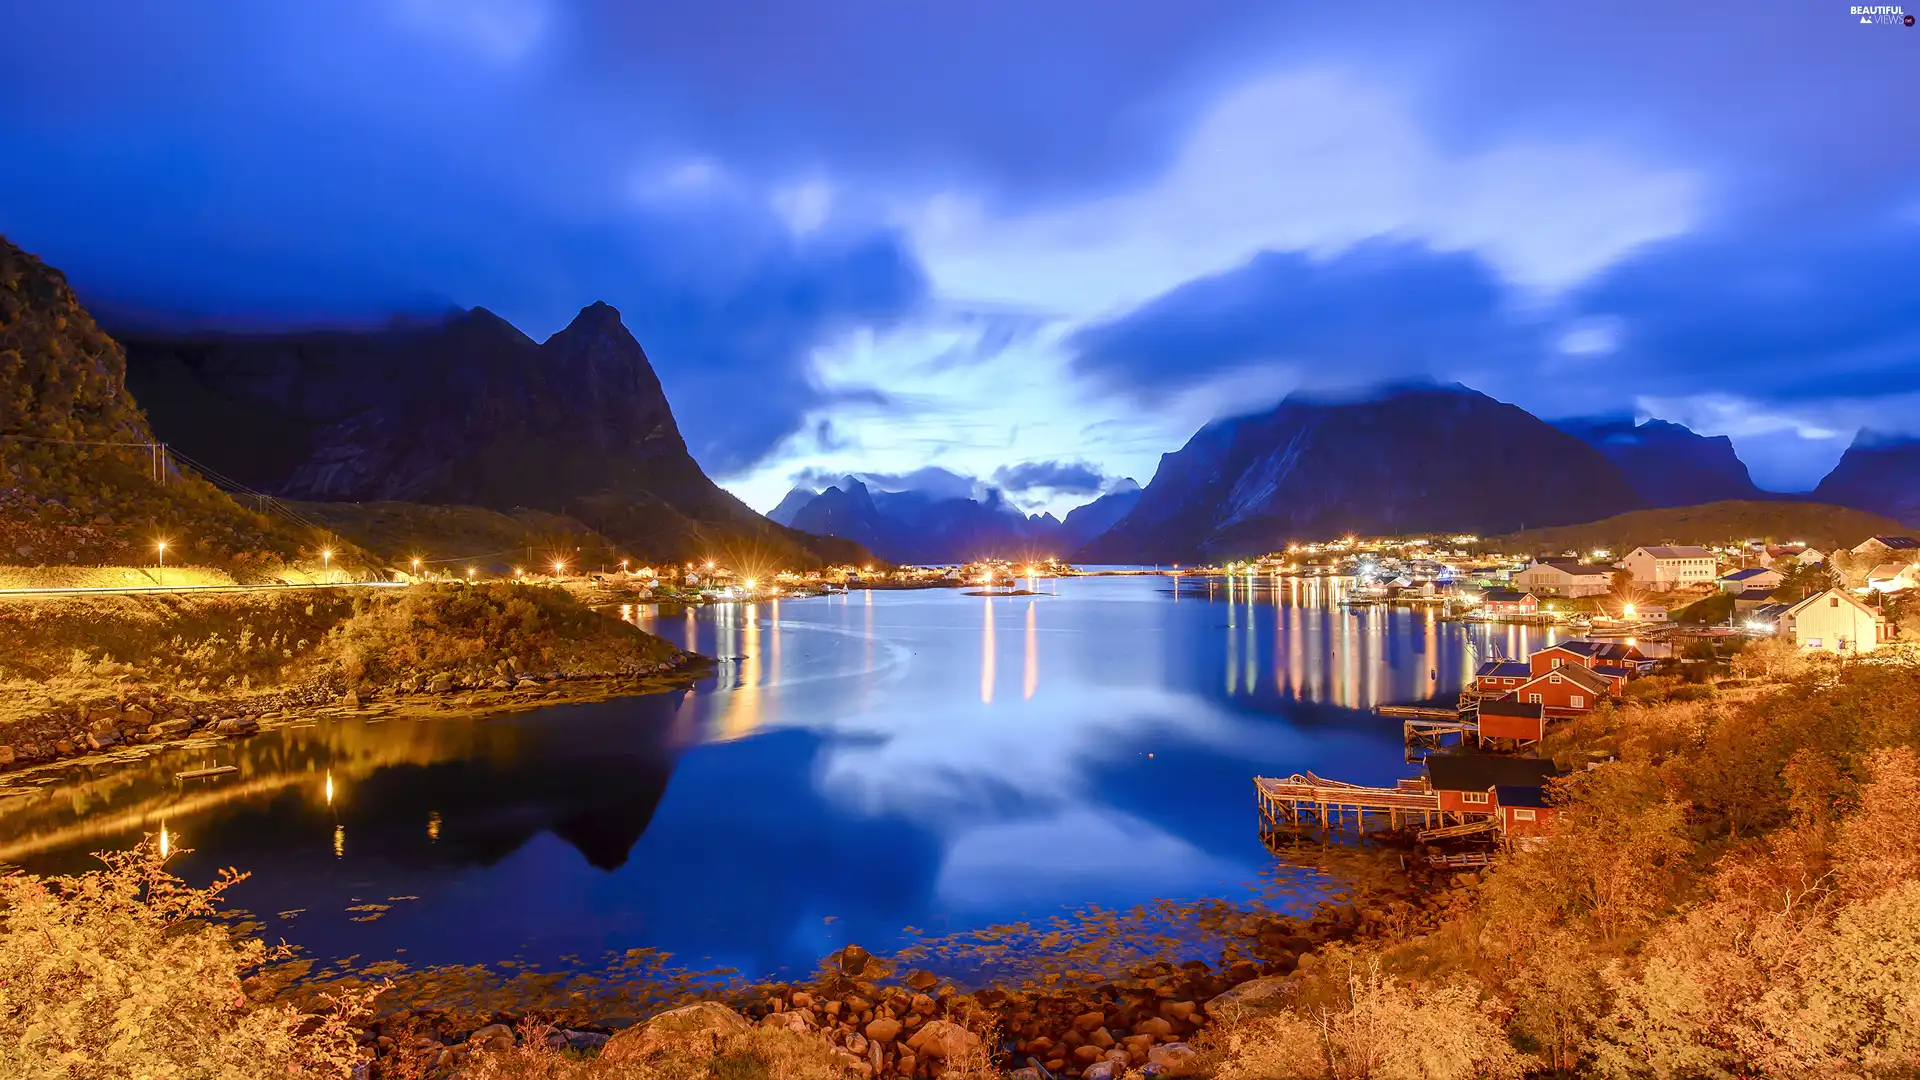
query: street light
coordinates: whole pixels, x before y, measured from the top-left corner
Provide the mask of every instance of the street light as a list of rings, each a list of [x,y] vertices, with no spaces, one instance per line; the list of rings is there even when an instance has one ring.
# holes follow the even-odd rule
[[[164,555],[167,544],[167,540],[160,540],[156,542],[156,546],[158,557],[158,565],[156,575],[156,584],[163,584],[164,568]]]
[[[564,562],[557,560],[552,564],[553,571],[556,577],[562,575],[564,568]]]
[[[422,558],[414,557],[411,561],[413,572],[416,579],[419,575],[422,562]]]
[[[466,570],[467,579],[471,582],[474,577],[475,573],[475,567],[469,566]]]
[[[322,553],[323,559],[323,577],[330,582],[330,567],[331,549],[323,549]]]

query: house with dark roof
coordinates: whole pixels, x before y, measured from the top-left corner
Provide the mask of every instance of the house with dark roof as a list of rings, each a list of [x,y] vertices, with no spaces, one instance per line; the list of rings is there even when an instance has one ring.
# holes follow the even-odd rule
[[[1920,561],[1920,542],[1911,537],[1902,535],[1880,535],[1871,537],[1852,549],[1853,556],[1872,565],[1888,561],[1911,562]]]
[[[1595,707],[1603,700],[1620,692],[1613,678],[1579,664],[1568,664],[1534,675],[1511,692],[1519,701],[1542,705],[1548,718],[1564,718],[1582,715]],[[1625,686],[1623,678],[1618,686]]]
[[[1483,745],[1489,740],[1510,740],[1515,749],[1539,742],[1544,736],[1547,722],[1543,706],[1538,703],[1523,702],[1510,694],[1481,701],[1477,707],[1477,738]]]
[[[1473,690],[1476,695],[1496,697],[1509,692],[1530,677],[1532,673],[1525,662],[1505,660],[1484,662],[1475,672]]]
[[[1736,595],[1751,590],[1758,589],[1770,592],[1784,582],[1784,576],[1781,572],[1765,567],[1748,567],[1725,574],[1717,580],[1722,592]]]
[[[1543,788],[1547,781],[1561,773],[1551,760],[1472,754],[1432,754],[1425,759],[1430,787],[1437,794],[1441,813],[1488,815],[1495,811],[1494,788],[1501,785],[1537,789]]]

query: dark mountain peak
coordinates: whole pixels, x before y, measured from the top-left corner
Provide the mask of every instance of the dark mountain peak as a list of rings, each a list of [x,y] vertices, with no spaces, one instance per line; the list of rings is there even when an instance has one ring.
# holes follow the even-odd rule
[[[1812,492],[1816,500],[1868,511],[1894,519],[1907,526],[1920,528],[1920,437],[1864,428],[1857,433],[1837,464]]]
[[[1521,524],[1594,520],[1635,507],[1639,502],[1622,472],[1591,447],[1514,406],[1456,384],[1415,383],[1375,390],[1364,396],[1293,395],[1270,413],[1208,425],[1179,451],[1167,457],[1131,512],[1081,553],[1086,561],[1183,561],[1273,550],[1292,540],[1311,540],[1352,533],[1375,535],[1420,532],[1502,532]]]
[[[1624,472],[1643,501],[1654,507],[1685,506],[1728,500],[1749,500],[1762,496],[1727,435],[1704,436],[1683,425],[1657,418],[1640,421],[1625,413],[1555,420],[1555,426],[1597,449]]]
[[[625,328],[619,310],[603,301],[596,301],[580,309],[566,329],[571,330],[578,328],[593,330],[604,333],[609,333],[616,328],[625,333]]]

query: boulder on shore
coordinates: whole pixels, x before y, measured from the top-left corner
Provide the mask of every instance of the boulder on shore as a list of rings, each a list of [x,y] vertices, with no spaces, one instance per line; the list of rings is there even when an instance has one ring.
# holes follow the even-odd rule
[[[1287,1007],[1294,993],[1294,987],[1285,977],[1269,976],[1247,981],[1210,999],[1204,1006],[1205,1016],[1214,1021],[1234,1022],[1272,1014]]]
[[[602,1048],[601,1058],[609,1064],[640,1061],[662,1050],[680,1051],[698,1055],[713,1053],[725,1039],[750,1029],[751,1025],[744,1017],[726,1006],[711,1002],[703,1002],[659,1013],[647,1021],[614,1035]]]

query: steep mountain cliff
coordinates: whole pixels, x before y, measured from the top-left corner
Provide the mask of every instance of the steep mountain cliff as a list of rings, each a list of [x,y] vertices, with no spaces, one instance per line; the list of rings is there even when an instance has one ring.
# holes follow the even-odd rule
[[[1593,520],[1636,507],[1639,501],[1621,472],[1591,447],[1517,408],[1457,385],[1396,387],[1361,401],[1331,401],[1294,394],[1268,414],[1219,421],[1202,429],[1179,451],[1166,455],[1133,511],[1079,554],[1083,562],[1192,561],[1268,551],[1294,540],[1325,539],[1351,533],[1379,535],[1426,531],[1492,533],[1523,527]]]
[[[1688,506],[1718,501],[1752,499],[1762,496],[1727,436],[1701,436],[1685,426],[1653,418],[1636,425],[1630,416],[1604,416],[1556,420],[1553,425],[1594,447],[1623,471],[1643,503],[1652,507]]]
[[[157,439],[125,386],[126,361],[120,346],[97,326],[60,273],[0,237],[0,562],[33,564],[86,563],[146,564],[154,561],[156,540],[166,539],[175,558],[265,571],[274,560],[294,558],[312,538],[304,531],[249,511],[190,471],[182,471],[152,446]]]
[[[868,560],[866,553],[844,544],[825,543],[769,522],[711,482],[688,452],[652,365],[611,306],[596,302],[544,343],[536,343],[491,312],[478,308],[435,321],[400,322],[379,331],[187,337],[126,335],[130,382],[148,403],[155,425],[189,454],[258,489],[298,499],[471,505],[504,511],[522,507],[567,514],[651,560],[714,558],[783,563]]]
[[[1911,528],[1920,528],[1920,439],[1861,429],[1832,471],[1819,484],[1811,495],[1816,500],[1863,510],[1891,518]]]

